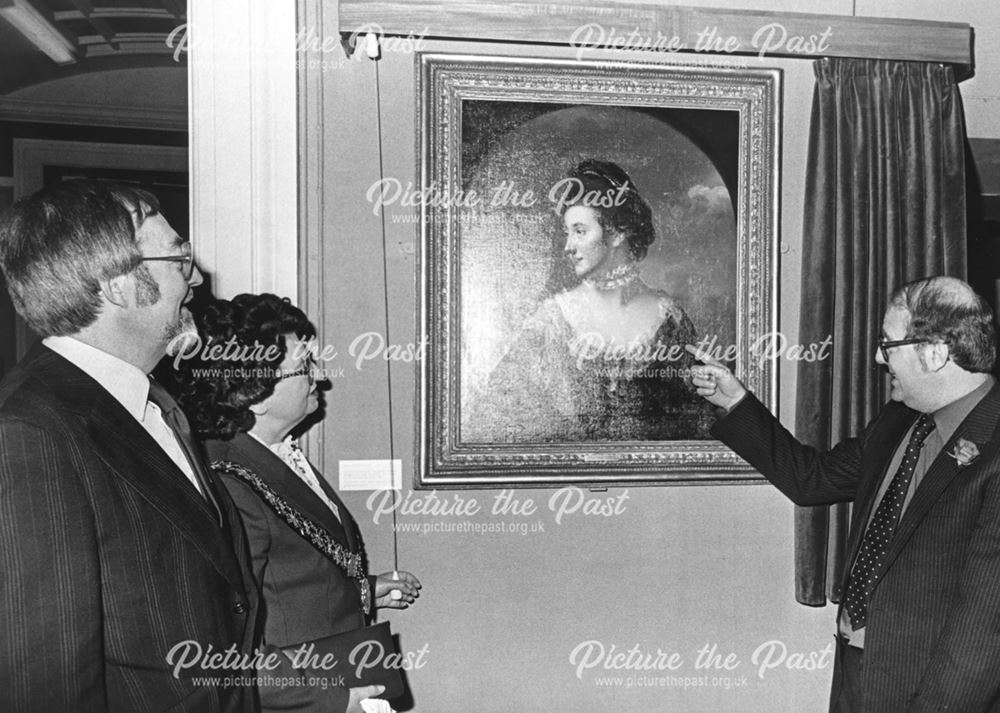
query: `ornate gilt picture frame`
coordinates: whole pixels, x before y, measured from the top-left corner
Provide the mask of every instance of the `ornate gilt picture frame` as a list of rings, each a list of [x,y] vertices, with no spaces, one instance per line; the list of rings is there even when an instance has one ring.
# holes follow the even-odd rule
[[[780,70],[451,55],[417,54],[420,232],[418,330],[428,347],[418,375],[417,482],[418,488],[592,486],[738,481],[755,478],[747,464],[707,433],[714,414],[686,382],[692,362],[682,344],[693,343],[732,363],[744,384],[774,409]],[[601,257],[633,230],[609,224],[601,200],[608,206],[646,204],[652,216],[652,239],[612,281],[588,273],[590,255]],[[587,252],[570,238],[572,204],[588,205],[602,229]],[[637,315],[642,298],[653,316],[648,332],[619,338],[615,329]],[[609,196],[588,195],[578,175],[611,172]],[[583,286],[616,289],[607,309],[587,311]]]

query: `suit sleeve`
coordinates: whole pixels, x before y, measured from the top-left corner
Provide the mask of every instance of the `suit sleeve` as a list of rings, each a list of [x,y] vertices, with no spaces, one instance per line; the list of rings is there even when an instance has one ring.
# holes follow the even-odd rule
[[[954,711],[964,713],[984,713],[995,710],[1000,696],[1000,555],[1000,455],[991,464],[993,475],[984,492],[984,499],[969,540],[969,548],[952,605],[946,616],[944,628],[927,665],[916,695],[907,709],[911,713],[928,713],[932,711]]]
[[[860,478],[863,446],[874,421],[860,437],[846,439],[829,451],[823,452],[800,443],[767,409],[754,395],[748,392],[742,401],[712,426],[711,433],[743,458],[796,504],[805,506],[829,504],[854,500]]]
[[[0,632],[0,710],[33,711],[106,710],[106,702],[100,571],[96,529],[88,498],[72,462],[72,443],[30,423],[10,418],[0,421]]]
[[[337,685],[321,685],[318,679],[328,680],[329,672],[293,667],[291,659],[279,648],[264,642],[262,650],[278,654],[272,658],[279,664],[274,669],[260,672],[261,680],[258,689],[263,713],[275,711],[304,713],[308,711],[328,711],[332,713],[346,711],[349,701],[349,690]],[[254,578],[258,588],[262,589],[271,549],[271,520],[268,507],[247,484],[227,474],[222,474],[221,479],[239,511],[250,551]],[[315,678],[317,682],[310,684],[309,677]]]

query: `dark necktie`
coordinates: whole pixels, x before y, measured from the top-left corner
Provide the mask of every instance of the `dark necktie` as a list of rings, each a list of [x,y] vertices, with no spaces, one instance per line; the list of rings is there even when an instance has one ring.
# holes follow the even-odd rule
[[[188,421],[176,402],[156,380],[150,379],[149,401],[155,404],[160,410],[164,421],[174,434],[185,455],[190,466],[208,503],[213,510],[218,524],[222,525],[221,513],[212,484],[206,472],[198,449],[193,439]]]
[[[899,467],[877,508],[868,526],[848,582],[844,605],[850,617],[852,629],[856,630],[865,626],[868,602],[873,586],[874,578],[884,562],[893,535],[900,518],[904,503],[924,441],[935,428],[933,417],[929,414],[922,414],[914,427]]]

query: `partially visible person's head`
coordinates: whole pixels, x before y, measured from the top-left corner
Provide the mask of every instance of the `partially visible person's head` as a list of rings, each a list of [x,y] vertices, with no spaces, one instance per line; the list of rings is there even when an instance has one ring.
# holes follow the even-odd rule
[[[259,418],[274,419],[291,427],[316,410],[318,404],[312,372],[313,362],[307,344],[316,334],[315,328],[303,312],[286,299],[272,294],[240,294],[232,300],[214,300],[195,316],[202,342],[198,356],[179,362],[180,401],[198,434],[204,438],[229,439],[238,433],[250,431]]]
[[[155,196],[145,191],[89,180],[70,180],[41,190],[16,202],[0,219],[0,262],[15,308],[33,330],[42,336],[75,334],[95,322],[102,307],[101,282],[135,271],[137,280],[145,283],[145,298],[153,299],[150,275],[140,260],[142,256],[136,232],[150,217],[158,215],[159,204]]]
[[[576,189],[565,203],[564,210],[577,206],[585,206],[592,209],[606,240],[616,233],[623,236],[627,245],[630,258],[634,260],[642,260],[656,237],[651,208],[639,193],[630,176],[616,163],[587,158],[569,172],[569,177],[575,180]]]
[[[993,312],[984,299],[973,291],[970,285],[956,278],[940,276],[914,281],[900,288],[892,297],[890,307],[907,310],[909,317],[905,338],[921,339],[929,343],[941,342],[948,346],[951,359],[966,371],[987,373],[992,371],[996,360],[997,336]]]
[[[891,299],[883,321],[883,341],[906,343],[879,350],[875,361],[886,364],[892,376],[892,398],[920,411],[935,410],[930,406],[949,401],[949,387],[954,383],[956,374],[990,373],[996,363],[997,335],[991,308],[967,283],[956,278],[937,276],[911,282],[896,291]],[[950,373],[949,363],[960,370]]]

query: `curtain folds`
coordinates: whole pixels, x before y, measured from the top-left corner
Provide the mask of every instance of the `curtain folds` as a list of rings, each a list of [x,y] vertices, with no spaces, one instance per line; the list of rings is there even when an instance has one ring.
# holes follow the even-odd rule
[[[799,363],[795,428],[800,441],[824,449],[860,431],[886,399],[885,380],[873,357],[887,299],[896,288],[911,280],[935,274],[966,276],[965,136],[961,101],[951,68],[935,64],[875,60],[825,59],[816,62],[805,198],[800,331],[801,343],[820,342],[829,335],[834,338],[830,358],[820,363]],[[796,600],[812,607],[839,600],[849,516],[847,505],[795,509]]]

